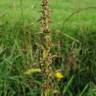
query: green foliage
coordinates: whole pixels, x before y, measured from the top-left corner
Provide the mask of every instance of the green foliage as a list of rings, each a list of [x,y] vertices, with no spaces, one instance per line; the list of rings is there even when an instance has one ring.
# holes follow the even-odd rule
[[[54,72],[59,69],[65,77],[60,80],[54,79],[55,86],[53,91],[51,95],[52,96],[56,95],[57,96],[96,96],[96,42],[96,25],[95,27],[96,14],[95,9],[90,9],[86,11],[86,10],[74,15],[64,24],[64,20],[71,14],[78,9],[79,6],[74,6],[80,4],[80,8],[83,3],[83,7],[92,6],[94,6],[96,1],[92,0],[86,0],[80,1],[81,3],[76,2],[76,0],[49,0],[49,5],[52,9],[52,22],[53,22],[50,27],[52,28],[52,40],[53,42],[51,50],[52,54],[57,55],[56,59],[54,55],[54,59],[52,63],[53,70]],[[44,80],[43,75],[39,72],[34,72],[30,75],[28,76],[24,75],[25,71],[30,69],[31,68],[36,69],[34,68],[38,68],[40,57],[39,52],[40,54],[42,45],[41,47],[40,37],[41,33],[39,33],[39,25],[37,20],[39,19],[40,15],[40,1],[36,0],[22,0],[22,9],[21,11],[20,0],[14,0],[15,4],[16,5],[11,5],[13,4],[13,0],[1,0],[0,3],[0,96],[42,96],[42,87],[46,87],[48,86],[43,86]],[[71,49],[73,49],[76,61],[73,63],[76,63],[76,69],[70,66],[70,64],[66,63],[65,57],[72,57],[69,53]],[[22,10],[23,14],[20,14]],[[64,68],[70,68],[68,70]],[[65,67],[65,65],[69,66]]]

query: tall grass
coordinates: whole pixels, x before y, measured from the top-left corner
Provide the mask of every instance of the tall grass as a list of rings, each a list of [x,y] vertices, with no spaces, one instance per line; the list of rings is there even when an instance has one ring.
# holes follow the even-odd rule
[[[10,22],[7,16],[3,16],[2,19],[0,18],[1,25],[0,26],[0,96],[95,96],[96,94],[96,74],[95,76],[96,70],[95,72],[96,66],[96,56],[95,58],[96,52],[96,30],[88,30],[91,28],[84,27],[84,26],[79,29],[74,30],[74,27],[73,29],[69,29],[69,27],[65,26],[59,29],[58,30],[53,28],[50,32],[49,30],[51,28],[47,27],[50,26],[45,23],[46,20],[42,19],[40,21],[45,20],[40,24],[44,24],[46,25],[41,25],[41,31],[37,25],[41,23],[37,22],[36,27],[30,20],[26,20],[22,17],[24,17],[22,1],[20,5],[21,13],[20,18],[13,22]],[[60,74],[64,77],[59,79],[55,77],[55,73],[62,73]],[[68,35],[65,31],[69,33],[71,32],[73,34]],[[47,22],[48,24],[49,18],[49,17],[47,17]],[[47,55],[47,59],[43,58]],[[46,6],[42,8],[44,8],[49,5],[43,5]],[[42,17],[45,14],[43,13]],[[23,22],[22,24],[22,20],[24,20]],[[46,9],[42,10],[43,11]],[[51,35],[50,34],[52,31]]]

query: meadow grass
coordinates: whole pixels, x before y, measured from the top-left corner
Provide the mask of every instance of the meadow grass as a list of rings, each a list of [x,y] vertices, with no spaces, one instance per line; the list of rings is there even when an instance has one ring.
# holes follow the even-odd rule
[[[64,20],[71,14],[81,8],[91,7],[95,7],[95,3],[96,1],[94,0],[85,0],[81,1],[77,0],[72,0],[72,1],[70,0],[66,1],[68,0],[62,1],[64,0],[49,0],[50,12],[51,10],[52,25],[54,26],[53,28],[57,27],[58,29],[58,26],[64,26],[61,24],[64,24]],[[96,17],[96,9],[92,8],[87,9],[89,10],[84,10],[80,12],[77,14],[73,15],[70,19],[70,20],[67,21],[69,26],[72,27],[72,26],[77,27],[77,26],[80,27],[83,23],[86,26],[90,27],[91,25],[91,27],[95,25],[96,23],[95,21]],[[21,12],[22,10],[21,9],[20,0],[1,0],[0,5],[0,11],[1,15],[4,14],[6,15],[10,22],[11,21],[15,19],[16,21],[19,17],[20,19]],[[27,18],[31,20],[32,23],[36,24],[40,16],[40,2],[42,1],[34,0],[36,1],[30,0],[26,0],[28,1],[21,0],[22,2],[23,15],[22,19],[28,20],[27,19]]]
[[[52,67],[54,72],[55,71],[60,69],[64,71],[63,73],[64,77],[63,79],[59,80],[55,78],[54,83],[55,86],[53,91],[51,95],[48,96],[95,96],[96,94],[96,74],[95,76],[96,70],[96,43],[95,45],[96,39],[96,10],[95,5],[96,7],[96,1],[94,0],[49,0],[49,4],[51,17],[52,22],[51,20],[50,28],[52,32],[52,43],[53,41],[52,50],[52,54],[56,55],[60,54],[60,58],[58,57],[54,58]],[[44,80],[41,73],[39,72],[34,72],[37,70],[41,71],[38,68],[39,58],[40,60],[41,44],[40,39],[39,20],[41,16],[41,5],[40,7],[41,1],[39,0],[1,0],[0,3],[0,96],[44,96],[42,91],[42,86],[44,82]],[[29,68],[34,68],[31,70],[33,70],[31,75],[25,75],[26,70],[31,69]],[[75,12],[77,13],[73,14],[70,18],[70,15]],[[70,60],[72,60],[70,65],[69,63]],[[67,58],[69,60],[66,60],[66,56]],[[74,54],[75,56],[75,61],[74,58]],[[80,12],[77,11],[80,10]]]

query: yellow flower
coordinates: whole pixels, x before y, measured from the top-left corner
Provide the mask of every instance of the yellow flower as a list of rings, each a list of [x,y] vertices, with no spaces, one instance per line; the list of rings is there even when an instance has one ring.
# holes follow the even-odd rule
[[[64,76],[61,72],[58,71],[55,73],[55,77],[58,79],[62,79]]]
[[[31,75],[32,73],[36,73],[41,72],[41,69],[39,68],[33,68],[29,69],[23,73],[26,75]]]

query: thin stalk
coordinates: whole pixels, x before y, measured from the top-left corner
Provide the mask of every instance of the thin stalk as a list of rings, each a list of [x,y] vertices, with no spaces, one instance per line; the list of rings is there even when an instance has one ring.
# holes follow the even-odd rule
[[[42,33],[41,40],[43,49],[42,47],[42,51],[40,60],[40,64],[43,75],[45,80],[43,81],[45,81],[43,86],[44,90],[44,94],[43,92],[44,96],[46,96],[44,95],[48,96],[49,95],[45,95],[47,94],[48,91],[48,94],[50,93],[53,85],[52,86],[53,82],[52,84],[52,78],[51,78],[53,74],[51,73],[53,73],[52,70],[51,63],[52,65],[52,55],[50,51],[52,42],[51,41],[51,33],[49,29],[49,24],[50,18],[49,13],[48,0],[42,0],[42,5],[41,3],[42,8],[41,13],[42,11],[41,22],[40,20],[41,27],[40,25],[40,30]]]

